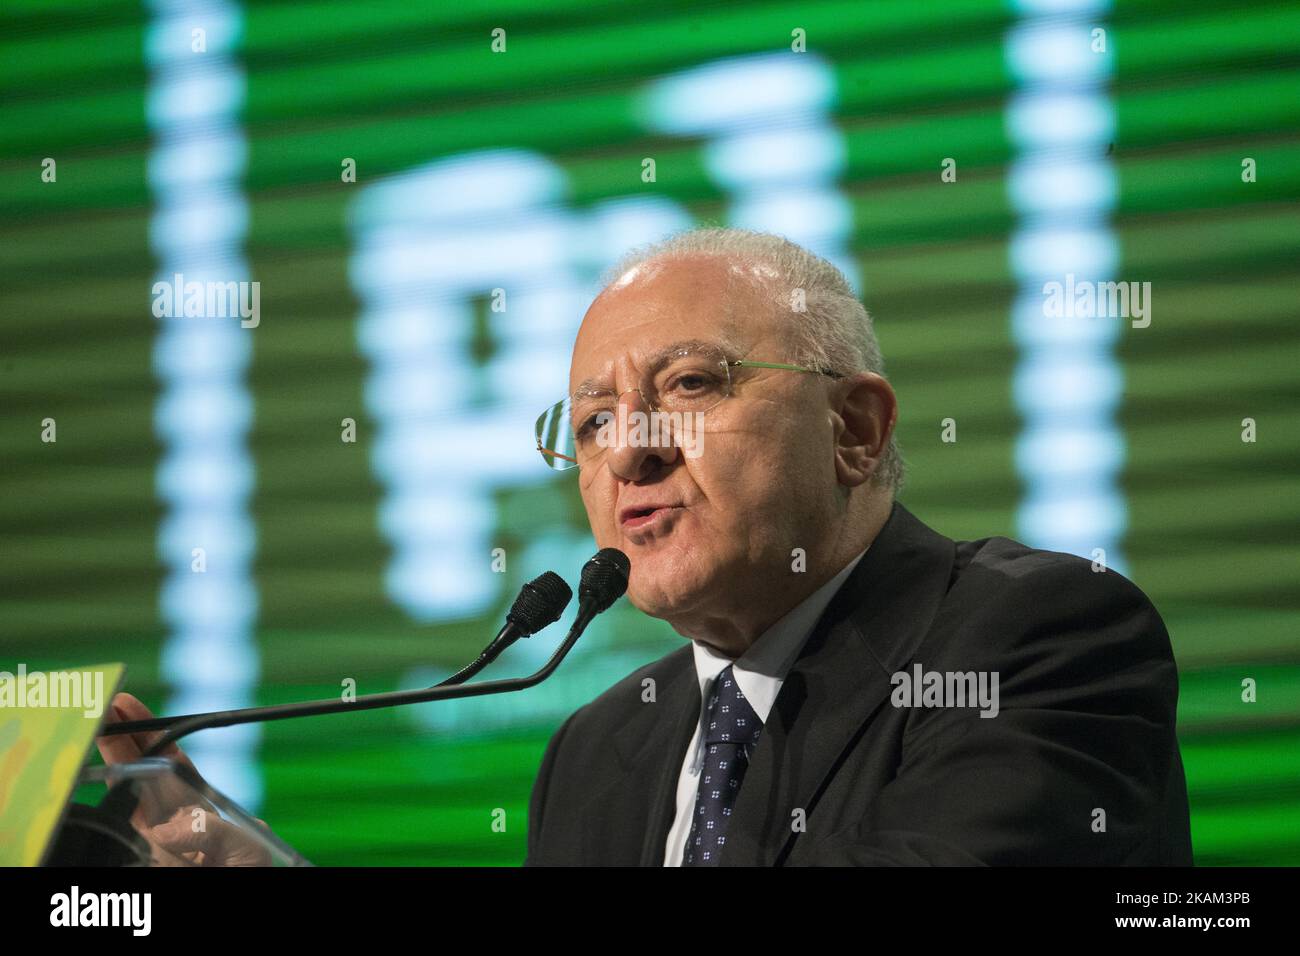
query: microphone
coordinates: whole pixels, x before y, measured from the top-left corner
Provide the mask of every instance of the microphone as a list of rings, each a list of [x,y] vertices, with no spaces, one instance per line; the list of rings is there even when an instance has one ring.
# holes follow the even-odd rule
[[[350,701],[331,699],[229,711],[111,724],[102,729],[100,736],[167,728],[142,756],[155,756],[171,743],[197,730],[238,724],[344,712],[524,690],[542,682],[555,671],[594,617],[608,608],[626,591],[631,564],[622,551],[602,548],[582,569],[579,591],[579,613],[566,638],[543,667],[530,676],[469,684],[448,684],[431,687],[362,696]],[[560,593],[549,584],[537,585],[537,591],[554,595]],[[524,608],[540,606],[541,600],[534,604],[535,595],[531,593]],[[516,628],[526,628],[530,622],[522,614]]]
[[[462,683],[482,670],[518,639],[528,637],[557,621],[572,598],[571,588],[554,572],[548,571],[524,585],[507,615],[507,621],[490,644],[475,661],[433,686],[447,686]]]
[[[559,575],[551,571],[547,571],[532,581],[524,585],[507,615],[507,623],[494,640],[493,645],[500,644],[502,650],[522,637],[528,637],[558,620],[572,597],[572,590]]]
[[[579,586],[579,611],[574,627],[582,630],[598,614],[607,609],[627,591],[631,563],[625,553],[615,548],[604,548],[591,558],[582,568]]]
[[[632,562],[628,561],[628,555],[616,548],[601,548],[582,567],[582,575],[577,584],[577,617],[573,622],[573,630],[582,633],[595,616],[619,599],[628,588],[628,577],[632,572]]]

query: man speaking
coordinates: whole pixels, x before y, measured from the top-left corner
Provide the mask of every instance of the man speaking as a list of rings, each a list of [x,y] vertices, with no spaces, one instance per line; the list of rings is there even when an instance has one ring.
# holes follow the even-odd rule
[[[675,236],[622,262],[583,320],[571,360],[570,394],[537,419],[538,447],[548,464],[575,476],[598,547],[618,547],[632,559],[628,596],[637,609],[667,622],[689,643],[627,677],[567,719],[548,746],[531,794],[528,865],[885,865],[940,864],[1190,865],[1187,793],[1175,731],[1177,676],[1167,631],[1148,598],[1126,578],[1074,556],[1032,549],[1003,537],[956,543],[926,526],[895,500],[903,469],[893,438],[897,407],[867,313],[834,266],[778,236],[713,228]]]
[[[1187,795],[1175,731],[1177,674],[1166,629],[1151,603],[1129,580],[1074,556],[1032,549],[1003,537],[956,543],[926,526],[895,501],[903,467],[892,436],[898,409],[866,311],[834,266],[776,235],[716,229],[684,233],[625,260],[584,317],[572,358],[570,393],[537,419],[537,445],[548,465],[575,476],[598,546],[622,549],[632,561],[627,596],[644,613],[666,620],[689,643],[621,681],[568,718],[548,744],[532,793],[526,864],[538,865],[1191,864]],[[265,862],[232,831],[193,835],[183,808],[165,807],[140,822],[159,859],[234,865]],[[99,747],[108,764],[137,759],[153,735],[101,736]],[[118,694],[113,721],[152,717],[135,697]],[[164,753],[186,762],[174,743]]]

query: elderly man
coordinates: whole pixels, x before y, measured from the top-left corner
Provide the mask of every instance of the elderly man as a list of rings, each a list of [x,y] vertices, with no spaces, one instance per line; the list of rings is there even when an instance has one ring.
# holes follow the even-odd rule
[[[1129,580],[1077,557],[1030,548],[1003,537],[957,543],[928,528],[895,500],[903,469],[893,438],[897,409],[867,313],[834,266],[780,237],[734,230],[698,230],[675,237],[623,261],[584,317],[571,360],[570,395],[538,419],[538,445],[550,465],[573,470],[598,546],[620,548],[632,559],[628,597],[639,610],[667,621],[689,643],[631,674],[572,715],[553,735],[532,794],[527,862],[534,865],[1191,864],[1186,788],[1175,732],[1177,676],[1166,628],[1148,599]]]

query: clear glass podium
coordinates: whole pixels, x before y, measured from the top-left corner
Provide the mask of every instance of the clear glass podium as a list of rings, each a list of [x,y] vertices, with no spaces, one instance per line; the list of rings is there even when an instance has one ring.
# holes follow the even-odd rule
[[[208,784],[188,766],[156,756],[122,764],[89,767],[82,771],[78,788],[45,857],[45,866],[308,866],[312,865],[258,820]]]

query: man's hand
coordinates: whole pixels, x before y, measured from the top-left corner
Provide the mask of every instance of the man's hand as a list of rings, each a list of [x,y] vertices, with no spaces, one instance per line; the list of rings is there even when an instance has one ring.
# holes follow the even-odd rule
[[[166,777],[159,783],[143,784],[139,801],[131,821],[133,826],[150,844],[155,866],[265,866],[272,862],[266,849],[219,815],[215,807],[174,778]],[[164,732],[100,736],[96,742],[104,762],[110,765],[138,760]],[[119,693],[113,698],[108,723],[150,719],[154,716],[143,703],[129,693]],[[186,767],[198,775],[193,764],[173,741],[158,754]]]

